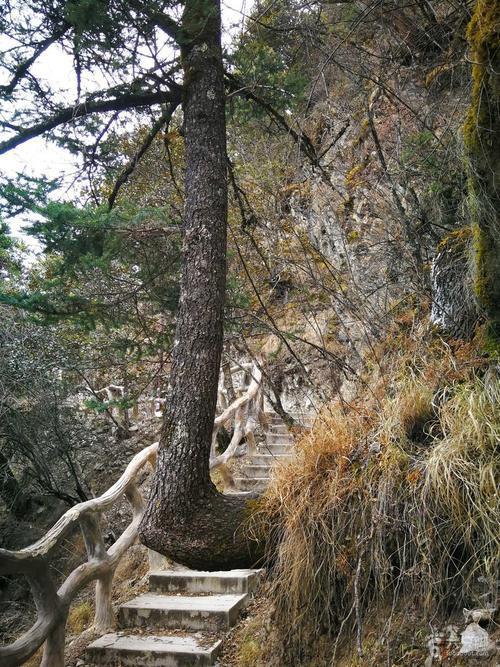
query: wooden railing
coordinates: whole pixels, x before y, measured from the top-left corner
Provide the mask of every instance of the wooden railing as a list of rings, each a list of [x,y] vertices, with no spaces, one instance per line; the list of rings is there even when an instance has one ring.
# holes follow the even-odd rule
[[[246,439],[249,454],[256,453],[256,448],[254,432],[259,423],[265,424],[263,407],[262,364],[262,358],[260,357],[250,365],[250,382],[242,394],[215,419],[210,460],[210,469],[219,468],[226,487],[233,487],[234,483],[232,475],[227,467],[229,460],[234,457],[243,438]],[[226,426],[232,422],[232,435],[230,443],[224,452],[220,455],[216,455],[216,440],[218,432],[222,426]]]
[[[137,540],[139,524],[145,507],[145,501],[137,485],[138,474],[148,463],[154,466],[159,444],[155,443],[135,455],[119,480],[101,496],[76,505],[68,510],[44,536],[34,544],[18,551],[0,549],[0,575],[23,575],[28,579],[36,608],[37,617],[34,625],[12,644],[0,647],[0,666],[5,667],[16,667],[25,663],[45,642],[41,667],[64,667],[65,631],[70,606],[78,592],[92,581],[96,581],[94,629],[102,633],[113,627],[115,621],[112,606],[112,584],[117,565],[129,547]],[[253,432],[262,416],[262,371],[258,361],[250,366],[250,382],[241,395],[215,419],[210,464],[210,469],[219,468],[226,483],[232,485],[232,477],[227,468],[227,463],[237,450],[242,438],[246,437],[250,449],[255,448]],[[87,561],[75,568],[57,589],[50,572],[51,556],[69,530],[78,523],[86,546]],[[132,521],[114,544],[106,549],[100,525],[100,515],[121,500],[125,495],[132,509]],[[215,449],[216,436],[220,428],[231,423],[233,430],[231,442],[224,453],[217,456]]]
[[[79,504],[69,509],[41,539],[32,545],[18,551],[0,550],[0,575],[22,574],[29,580],[38,616],[33,626],[12,644],[0,647],[0,664],[4,667],[16,667],[26,662],[45,641],[41,667],[64,667],[65,627],[70,606],[77,593],[91,581],[96,581],[95,628],[98,632],[104,632],[114,625],[114,616],[111,602],[113,577],[118,563],[129,547],[136,541],[139,523],[144,509],[144,500],[136,484],[138,473],[149,463],[154,464],[157,452],[158,442],[138,453],[132,460],[119,480],[101,496]],[[57,590],[50,573],[50,556],[72,526],[80,526],[85,543],[87,554],[87,561],[73,570]],[[99,522],[101,513],[111,508],[124,494],[132,508],[132,521],[111,547],[106,549]]]

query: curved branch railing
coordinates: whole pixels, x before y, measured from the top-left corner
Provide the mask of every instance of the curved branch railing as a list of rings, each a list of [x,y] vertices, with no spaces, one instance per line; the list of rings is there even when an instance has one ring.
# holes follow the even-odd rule
[[[135,543],[145,504],[144,499],[136,483],[139,473],[149,463],[154,466],[159,444],[155,443],[135,455],[118,481],[99,497],[78,504],[68,510],[40,540],[18,552],[0,548],[0,575],[22,574],[28,579],[36,607],[37,617],[32,627],[13,643],[0,647],[0,664],[4,667],[17,667],[23,664],[45,643],[41,667],[64,667],[65,629],[70,606],[78,592],[92,581],[96,580],[94,629],[101,634],[113,627],[112,586],[114,575],[119,562],[129,547]],[[209,469],[221,468],[226,484],[233,485],[232,477],[225,465],[235,454],[242,439],[246,437],[250,450],[255,449],[254,431],[263,414],[262,405],[262,359],[260,356],[250,367],[251,380],[245,392],[215,418]],[[76,524],[80,526],[87,553],[87,561],[74,569],[57,589],[50,573],[50,556],[69,530]],[[100,525],[100,515],[120,500],[125,495],[132,509],[132,520],[114,544],[106,549]],[[217,456],[214,450],[218,429],[232,421],[233,433],[230,444],[223,454]]]
[[[138,473],[149,463],[154,464],[159,443],[155,443],[137,454],[131,461],[118,481],[100,497],[83,502],[69,509],[43,537],[32,545],[18,551],[0,549],[0,575],[23,574],[29,580],[37,612],[37,618],[33,626],[12,644],[0,647],[0,664],[4,667],[17,667],[25,662],[45,643],[41,667],[64,667],[65,628],[70,606],[77,593],[91,581],[96,580],[96,598],[94,626],[98,632],[104,632],[114,625],[114,616],[111,603],[112,583],[117,565],[127,550],[137,539],[138,528],[144,509],[144,499],[136,484]],[[78,523],[85,541],[87,561],[73,570],[58,589],[52,579],[49,566],[49,556],[70,528]],[[101,531],[99,519],[101,513],[111,508],[124,494],[132,507],[132,521],[111,547],[106,549]]]
[[[234,486],[233,478],[226,466],[229,460],[234,457],[243,438],[247,440],[249,453],[255,453],[256,449],[254,431],[262,416],[263,411],[262,401],[263,397],[262,386],[262,380],[263,374],[261,368],[262,359],[260,356],[251,366],[251,380],[244,393],[222,412],[214,421],[214,426],[210,459],[210,471],[220,467],[226,485]],[[221,427],[227,424],[231,419],[233,423],[233,431],[230,443],[224,452],[217,456],[215,449],[217,434]]]

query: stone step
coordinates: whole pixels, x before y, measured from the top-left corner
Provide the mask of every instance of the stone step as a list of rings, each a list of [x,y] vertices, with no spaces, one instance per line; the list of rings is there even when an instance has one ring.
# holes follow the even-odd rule
[[[309,427],[313,425],[315,418],[316,420],[316,415],[305,413],[289,412],[290,416],[299,424]],[[272,426],[286,426],[284,420],[280,416],[275,413],[267,413],[267,422]]]
[[[242,569],[236,570],[213,572],[203,571],[181,570],[169,571],[165,570],[159,571],[154,571],[149,574],[149,586],[151,591],[166,593],[185,593],[240,594],[252,592],[256,587],[263,570]]]
[[[283,420],[278,415],[273,413],[271,414],[267,413],[267,422],[270,424],[277,424],[281,425],[284,424]]]
[[[270,453],[264,454],[259,454],[252,456],[249,460],[252,465],[265,465],[266,467],[274,465],[292,458],[292,453],[280,454],[274,455]]]
[[[308,415],[304,414],[300,415],[301,414],[293,414],[291,415],[298,424],[303,426],[309,428],[313,425],[315,418],[315,416]]]
[[[247,464],[241,469],[245,477],[252,478],[264,478],[269,477],[271,472],[272,466],[266,465],[259,465]]]
[[[234,479],[235,483],[238,489],[242,491],[254,491],[258,492],[263,491],[267,488],[269,481],[269,477],[253,478],[239,477]]]
[[[288,431],[287,427],[283,424],[271,424],[269,428],[268,429],[268,433],[277,434],[284,434],[288,433]]]
[[[294,444],[293,437],[287,433],[288,434],[269,434],[269,432],[266,436],[266,444]]]
[[[221,641],[208,641],[192,636],[161,636],[121,635],[114,633],[109,633],[100,638],[87,647],[86,656],[93,665],[114,667],[118,666],[129,667],[191,667],[210,667],[214,665],[221,646]]]
[[[295,447],[291,444],[281,443],[283,444],[264,444],[259,447],[259,453],[266,454],[276,455],[285,454],[292,455]]]
[[[235,622],[239,612],[245,604],[248,594],[238,595],[176,596],[148,593],[140,596],[120,606],[119,613],[119,621],[122,627],[155,627],[174,628],[188,630],[216,631],[229,629]]]

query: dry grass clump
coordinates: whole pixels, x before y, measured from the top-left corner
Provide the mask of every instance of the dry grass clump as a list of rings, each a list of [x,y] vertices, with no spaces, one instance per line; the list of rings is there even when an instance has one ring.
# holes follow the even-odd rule
[[[269,556],[274,566],[272,598],[276,611],[275,618],[285,638],[291,664],[300,664],[302,651],[311,638],[358,627],[359,633],[367,610],[389,604],[394,606],[406,595],[430,612],[450,610],[472,602],[479,580],[493,583],[497,572],[500,549],[498,525],[499,507],[497,488],[500,459],[500,385],[497,373],[477,370],[467,354],[465,363],[447,347],[437,345],[434,351],[424,344],[420,351],[413,350],[410,356],[399,358],[389,382],[385,381],[385,396],[379,401],[373,393],[349,409],[335,404],[323,413],[312,431],[299,442],[296,458],[278,470],[275,480],[254,518],[255,527],[270,533]]]
[[[237,663],[239,667],[255,667],[256,663],[260,660],[262,652],[262,647],[253,633],[250,628],[244,633],[239,643],[237,651]]]
[[[94,612],[92,604],[88,601],[83,601],[71,607],[68,617],[67,629],[70,634],[80,634],[93,623]]]

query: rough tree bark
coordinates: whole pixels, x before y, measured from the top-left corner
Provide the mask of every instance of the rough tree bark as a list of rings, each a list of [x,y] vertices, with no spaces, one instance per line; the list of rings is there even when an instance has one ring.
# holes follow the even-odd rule
[[[247,498],[219,494],[209,476],[209,461],[223,339],[223,314],[226,272],[227,166],[223,71],[220,35],[220,8],[218,0],[187,0],[183,14],[181,51],[184,74],[184,130],[186,149],[186,192],[181,293],[171,370],[157,465],[150,498],[140,529],[141,541],[150,548],[188,566],[209,569],[247,566],[254,563],[258,555],[255,549],[245,538],[242,528],[247,512]]]

